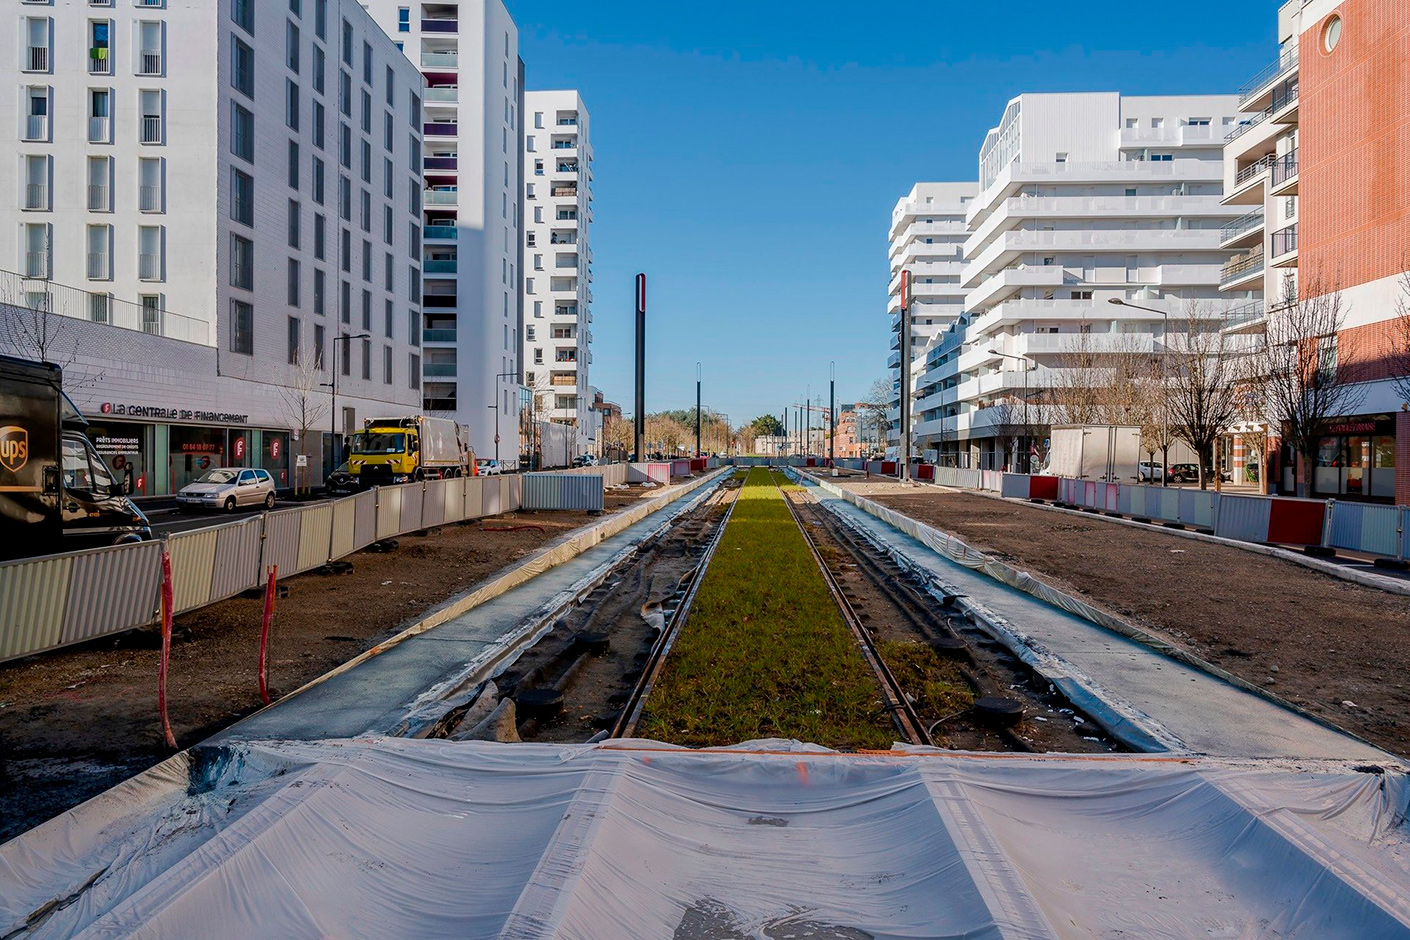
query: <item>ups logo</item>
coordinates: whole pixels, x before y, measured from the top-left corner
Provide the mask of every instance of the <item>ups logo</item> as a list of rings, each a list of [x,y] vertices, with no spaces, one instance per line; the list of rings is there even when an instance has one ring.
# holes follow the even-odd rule
[[[0,465],[13,473],[18,473],[27,463],[29,450],[28,433],[26,428],[17,426],[5,426],[0,428]]]

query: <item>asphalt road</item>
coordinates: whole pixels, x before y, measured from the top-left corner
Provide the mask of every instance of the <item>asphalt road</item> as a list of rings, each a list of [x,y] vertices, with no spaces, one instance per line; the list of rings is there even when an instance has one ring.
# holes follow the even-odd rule
[[[165,501],[145,504],[142,508],[150,519],[154,535],[173,534],[211,526],[257,515],[265,511],[262,506],[239,509],[233,512],[215,511],[177,511],[174,500],[169,503]],[[276,509],[289,508],[322,500],[301,500],[297,502],[280,500],[276,505]]]

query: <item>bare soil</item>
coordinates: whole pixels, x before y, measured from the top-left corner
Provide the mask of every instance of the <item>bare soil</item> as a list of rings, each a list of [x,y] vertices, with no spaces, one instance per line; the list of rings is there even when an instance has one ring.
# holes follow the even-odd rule
[[[158,641],[150,632],[135,632],[0,665],[0,843],[167,757],[171,753],[163,744],[156,703]],[[399,537],[397,549],[388,553],[362,552],[351,557],[353,572],[335,575],[306,574],[285,580],[290,595],[278,600],[271,634],[268,673],[272,697],[279,698],[396,633],[402,624],[439,602],[464,591],[551,540],[598,518],[578,511],[504,515],[473,524],[445,526],[432,535]],[[189,747],[260,707],[256,662],[263,598],[236,597],[176,619],[170,665],[169,712],[179,746]]]
[[[1410,755],[1410,598],[1345,581],[1289,561],[1163,532],[950,490],[870,483],[847,483],[860,494],[964,539],[973,547],[1041,576],[1045,581],[1182,646],[1206,660],[1398,755]]]

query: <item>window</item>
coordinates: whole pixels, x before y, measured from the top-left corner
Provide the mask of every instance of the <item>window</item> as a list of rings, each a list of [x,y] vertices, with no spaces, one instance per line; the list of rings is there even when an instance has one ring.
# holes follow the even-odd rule
[[[1211,119],[1207,118],[1189,118],[1187,122],[1188,126],[1195,127],[1208,127],[1211,123]]]
[[[253,242],[249,239],[232,233],[230,241],[230,283],[232,287],[248,290],[253,290]]]
[[[383,346],[383,380],[384,384],[389,385],[393,384],[393,351],[391,346]]]
[[[300,307],[300,297],[301,277],[300,264],[297,259],[289,259],[287,274],[287,302],[289,306],[296,308]]]
[[[112,227],[105,224],[87,226],[87,274],[89,279],[100,280],[110,280],[112,276],[111,253]]]
[[[254,153],[253,136],[254,132],[252,112],[237,103],[232,103],[231,128],[231,150],[232,154],[252,164]]]
[[[354,51],[353,30],[351,23],[347,20],[343,20],[342,25],[342,59],[350,68],[353,64]]]
[[[363,290],[361,295],[362,311],[362,329],[365,331],[370,331],[372,326],[371,319],[372,319],[371,308],[372,295],[369,291]]]
[[[370,183],[372,175],[371,169],[372,161],[372,151],[370,141],[365,139],[361,141],[361,175],[363,182]]]
[[[1152,153],[1149,158],[1152,162],[1173,162],[1173,153]]]
[[[49,185],[50,171],[50,158],[46,155],[28,155],[24,157],[25,176],[24,200],[23,205],[26,210],[48,210],[50,206],[50,189]]]
[[[298,365],[300,361],[301,331],[301,324],[299,318],[290,315],[287,320],[287,362],[292,365]]]
[[[295,249],[300,249],[301,233],[301,206],[297,200],[288,200],[288,247]]]
[[[325,203],[325,175],[323,162],[318,157],[312,158],[313,192],[313,197],[316,202],[321,205]]]
[[[325,128],[326,122],[325,109],[322,103],[315,99],[312,103],[312,141],[315,147],[321,150],[325,148]]]
[[[343,271],[351,273],[351,232],[344,228],[341,232],[341,266]]]
[[[230,310],[230,351],[236,353],[247,355],[253,355],[253,308],[248,302],[232,299]]]
[[[389,299],[385,301],[384,312],[384,334],[386,338],[392,339],[394,330],[394,303]]]
[[[364,240],[362,246],[362,275],[365,283],[370,283],[372,279],[372,253],[370,241]]]
[[[50,274],[50,226],[46,223],[28,223],[24,225],[25,235],[25,275],[34,278],[48,278]]]
[[[351,130],[350,126],[344,123],[340,123],[339,128],[339,161],[341,166],[351,170],[352,162],[351,155],[352,151],[351,144]]]
[[[323,215],[319,214],[314,214],[314,255],[317,260],[325,260],[326,252],[325,219]]]
[[[337,346],[341,347],[340,352],[340,371],[345,377],[350,375],[351,344],[349,335],[345,333],[339,335]]]
[[[147,89],[139,91],[140,127],[140,141],[144,144],[159,144],[163,142],[163,94],[160,90]]]
[[[313,303],[314,313],[321,316],[326,314],[326,276],[323,270],[315,268],[313,284]]]
[[[410,9],[406,7],[402,7],[398,9],[398,32],[405,33],[410,32]]]
[[[366,190],[362,190],[360,195],[361,205],[361,224],[364,232],[371,232],[371,197],[370,192]]]
[[[164,183],[163,162],[161,158],[140,158],[138,162],[139,176],[139,209],[143,212],[153,213],[164,211]]]
[[[231,173],[231,203],[230,218],[247,226],[253,226],[253,190],[254,182],[251,176],[238,169],[232,168]]]
[[[363,45],[363,80],[366,85],[372,85],[374,81],[374,66],[372,56],[372,46],[364,40]]]
[[[327,40],[327,14],[328,0],[314,0],[315,4],[315,32],[319,39]]]
[[[351,288],[349,282],[343,281],[340,286],[340,321],[346,324],[351,324]]]
[[[339,212],[342,219],[346,221],[351,221],[352,216],[351,203],[351,182],[349,178],[345,176],[340,176],[339,181]]]
[[[413,346],[420,346],[422,337],[420,318],[418,314],[414,311],[410,311],[408,323],[409,328],[408,335],[408,343]]]
[[[421,358],[419,354],[411,353],[409,359],[409,387],[412,389],[421,389]]]
[[[90,74],[111,74],[112,67],[110,39],[111,27],[111,21],[107,20],[90,21],[89,28],[89,47],[88,70]]]
[[[297,17],[301,16],[302,8],[302,0],[289,0],[289,9],[292,14]]]
[[[388,106],[392,106],[394,102],[395,72],[391,66],[387,66],[385,72],[385,99]]]
[[[139,278],[148,281],[161,281],[164,275],[163,229],[158,226],[142,226],[138,228],[139,238]]]
[[[163,26],[162,22],[146,21],[139,24],[139,47],[136,64],[137,74],[147,76],[159,76],[163,74]]]
[[[254,0],[231,0],[231,10],[232,20],[247,33],[254,35]]]
[[[27,109],[24,140],[39,141],[47,140],[49,136],[49,92],[47,87],[30,87],[26,95]],[[92,104],[96,107],[98,103],[96,99],[98,95],[102,95],[102,113],[101,136],[94,136],[98,121],[90,119],[90,142],[107,142],[107,91],[95,91],[90,93]]]
[[[347,117],[351,117],[351,78],[348,73],[340,70],[339,75],[339,86],[338,97],[340,113]]]
[[[142,331],[151,334],[161,334],[164,312],[162,296],[158,294],[139,294],[139,302]]]
[[[298,74],[300,70],[300,39],[298,26],[292,22],[286,22],[286,65],[291,72]]]
[[[231,86],[249,99],[254,99],[254,57],[252,48],[236,36],[232,38]]]
[[[112,170],[112,161],[109,157],[100,156],[87,158],[88,176],[87,206],[90,211],[107,212],[112,211],[111,192]]]
[[[363,133],[371,134],[372,116],[372,97],[370,92],[364,89],[362,93],[361,102],[361,126]]]
[[[384,289],[390,292],[394,290],[394,258],[392,254],[388,253],[385,257],[384,280]],[[391,335],[389,326],[387,336]]]
[[[299,127],[299,97],[297,84],[292,80],[286,80],[286,124],[291,130],[298,131]]]
[[[322,48],[315,43],[312,47],[312,78],[313,90],[321,95],[325,92],[326,57]]]
[[[316,324],[314,328],[314,368],[320,370],[324,369],[325,351],[325,328],[321,325]]]
[[[390,245],[393,243],[393,209],[389,206],[384,206],[384,228],[383,235],[385,244]]]

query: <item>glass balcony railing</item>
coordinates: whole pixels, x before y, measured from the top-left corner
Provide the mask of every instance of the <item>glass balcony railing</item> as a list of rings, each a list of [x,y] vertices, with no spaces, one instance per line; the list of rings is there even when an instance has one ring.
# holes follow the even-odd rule
[[[423,341],[427,343],[452,343],[456,341],[457,337],[457,329],[453,328],[440,328],[432,329],[428,328],[423,330]]]
[[[433,239],[456,239],[456,225],[427,225],[423,227],[423,237],[428,240]]]
[[[426,377],[455,377],[457,373],[457,367],[454,363],[449,364],[439,363],[425,363],[423,366],[423,375]]]
[[[1261,227],[1264,223],[1264,209],[1261,207],[1224,226],[1221,231],[1221,242],[1226,242],[1255,229]]]
[[[458,32],[458,20],[454,19],[425,19],[423,18],[421,22],[422,33],[454,33]]]
[[[1260,272],[1264,270],[1265,260],[1261,245],[1257,250],[1241,255],[1235,256],[1221,268],[1221,284],[1225,285]]]
[[[451,259],[449,260],[429,260],[423,263],[423,270],[425,274],[452,274],[457,272],[457,260]]]
[[[421,56],[421,63],[423,68],[458,68],[458,52],[423,52]]]

